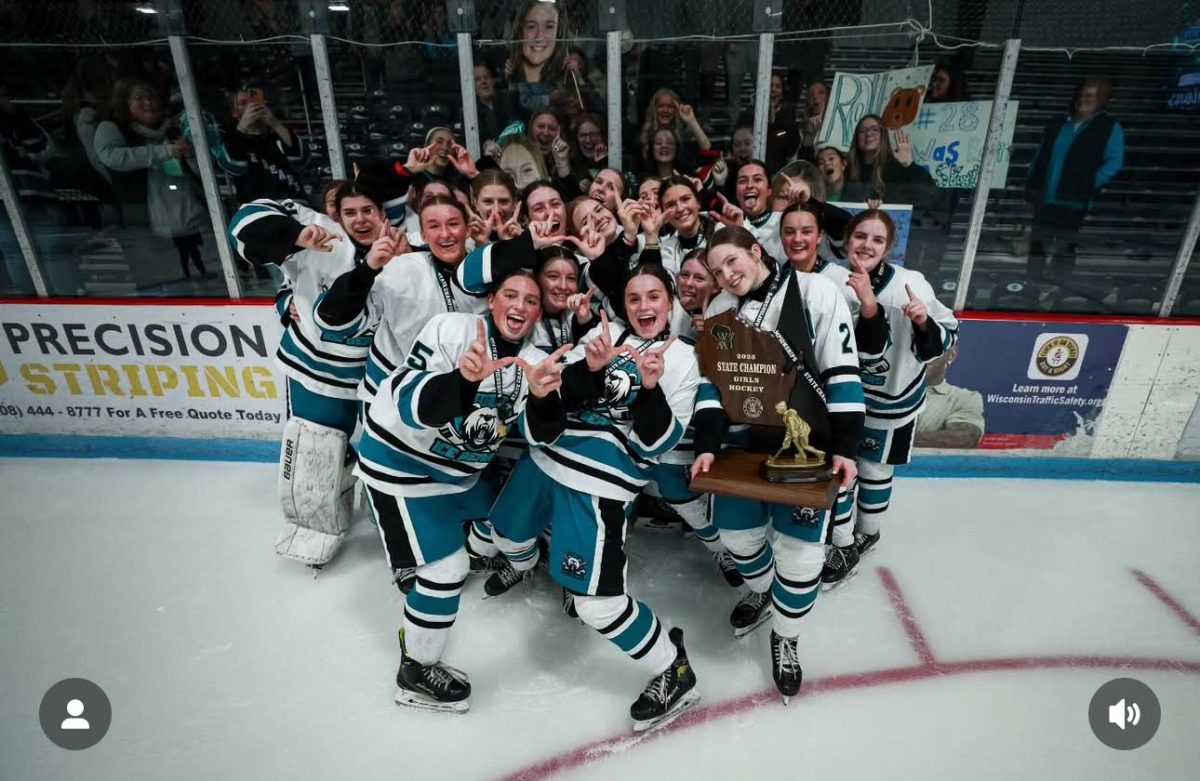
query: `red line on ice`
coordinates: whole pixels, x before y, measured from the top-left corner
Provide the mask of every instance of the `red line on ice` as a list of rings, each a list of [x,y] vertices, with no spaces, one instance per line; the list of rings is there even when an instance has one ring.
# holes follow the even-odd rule
[[[932,678],[988,672],[1003,672],[1060,669],[1075,670],[1102,669],[1166,671],[1200,676],[1200,661],[1140,657],[1098,656],[1028,656],[942,662],[937,662],[893,574],[887,568],[879,567],[879,576],[909,639],[921,660],[919,665],[840,675],[806,680],[798,698],[803,699],[826,693],[921,681]],[[647,735],[639,736],[626,732],[569,750],[503,777],[502,781],[538,781],[677,732],[739,714],[766,705],[779,703],[779,694],[773,687],[729,700],[691,710],[669,725]],[[1200,622],[1147,574],[1133,570],[1139,581],[1199,634]]]
[[[923,665],[929,665],[935,663],[935,658],[927,641],[892,572],[887,567],[878,567],[878,574],[908,638]]]
[[[1196,634],[1200,636],[1200,620],[1193,615],[1161,585],[1145,572],[1134,568],[1132,571],[1136,579],[1154,596],[1167,606],[1180,620],[1191,628]]]

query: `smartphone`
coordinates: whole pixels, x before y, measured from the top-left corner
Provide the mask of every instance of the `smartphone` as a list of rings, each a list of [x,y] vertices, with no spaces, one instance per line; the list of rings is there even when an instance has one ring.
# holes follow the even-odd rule
[[[265,104],[265,92],[260,88],[255,87],[248,90],[249,96],[249,104],[259,104],[257,105]]]

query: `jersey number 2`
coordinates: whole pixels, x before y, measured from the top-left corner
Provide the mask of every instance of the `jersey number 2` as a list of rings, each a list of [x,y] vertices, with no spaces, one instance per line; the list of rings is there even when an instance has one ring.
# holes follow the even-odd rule
[[[842,351],[846,354],[852,354],[852,350],[850,346],[851,333],[850,326],[844,322],[839,325],[839,332],[843,335],[842,342]]]

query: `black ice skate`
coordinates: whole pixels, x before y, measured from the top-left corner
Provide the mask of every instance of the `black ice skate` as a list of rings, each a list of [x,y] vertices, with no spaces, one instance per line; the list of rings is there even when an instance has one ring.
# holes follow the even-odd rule
[[[676,646],[677,654],[671,665],[663,672],[653,678],[630,709],[634,731],[639,733],[651,731],[663,727],[676,719],[686,710],[699,701],[699,694],[695,690],[696,678],[686,654],[683,642],[683,631],[679,628],[672,628],[669,633],[670,640]]]
[[[881,534],[877,531],[874,535],[870,535],[859,533],[854,534],[855,545],[858,554],[860,558],[873,549],[879,540]]]
[[[470,561],[468,576],[487,575],[500,571],[504,567],[506,563],[502,557],[498,556],[485,556],[468,551],[469,563]]]
[[[399,635],[402,656],[396,679],[398,689],[394,697],[395,703],[411,707],[442,712],[465,713],[469,708],[468,698],[471,692],[469,681],[461,671],[440,662],[425,666],[408,656],[402,629]]]
[[[775,683],[781,695],[785,706],[789,703],[790,698],[798,693],[802,682],[802,671],[798,654],[798,638],[782,638],[772,630],[770,639],[771,645],[772,671]]]
[[[406,595],[412,590],[416,580],[416,572],[415,568],[407,567],[394,570],[394,581],[399,590]]]
[[[749,633],[767,621],[772,616],[770,592],[758,593],[751,591],[740,600],[734,608],[730,616],[730,622],[734,630],[735,637],[741,637]]]
[[[731,555],[728,551],[721,551],[712,554],[726,583],[733,588],[738,588],[744,584],[744,579],[738,570],[737,570]]]
[[[830,546],[827,552],[824,566],[821,575],[822,589],[828,591],[846,583],[856,575],[859,556],[856,546],[852,544],[844,547]]]
[[[502,568],[498,570],[487,579],[484,584],[485,599],[499,596],[506,593],[519,583],[525,582],[528,586],[531,582],[532,570],[524,571],[517,570],[512,564],[506,562]]]

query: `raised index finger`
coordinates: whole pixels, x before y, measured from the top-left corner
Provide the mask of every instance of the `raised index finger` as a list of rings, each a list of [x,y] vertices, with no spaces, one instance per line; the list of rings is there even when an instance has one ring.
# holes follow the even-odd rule
[[[485,324],[482,318],[477,321],[478,330],[477,328],[478,337],[478,341],[482,343],[486,343],[487,339],[486,334],[486,329]]]
[[[906,284],[905,289],[909,297],[910,301],[917,302],[920,300],[908,284]]]
[[[603,330],[603,336],[609,336],[609,321],[606,309],[602,308],[600,313]]]

